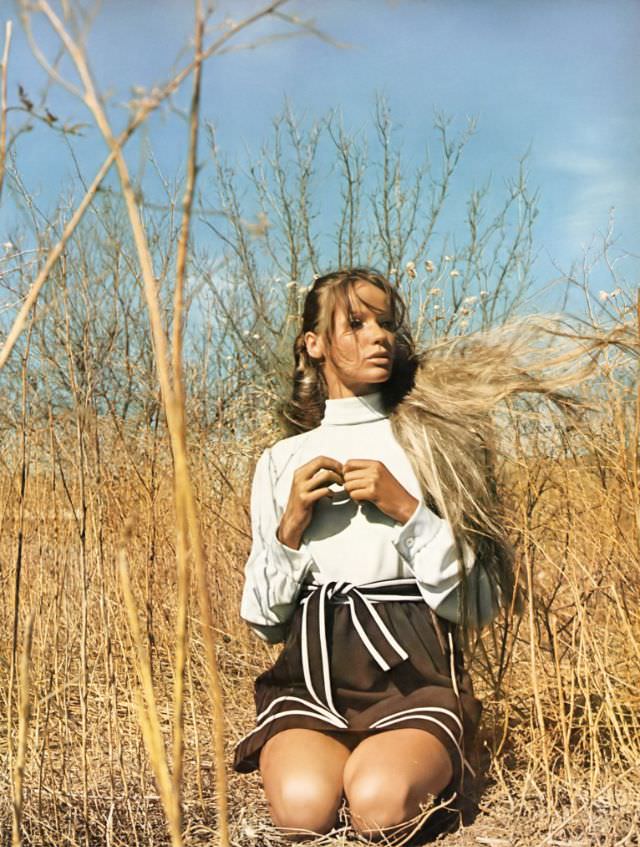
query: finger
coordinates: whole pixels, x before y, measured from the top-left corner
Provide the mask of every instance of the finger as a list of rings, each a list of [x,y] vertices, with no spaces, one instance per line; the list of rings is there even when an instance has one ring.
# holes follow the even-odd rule
[[[308,491],[314,490],[319,486],[327,486],[328,484],[335,483],[342,486],[343,482],[342,475],[335,472],[335,471],[323,469],[319,471],[310,479],[304,482],[304,488]]]
[[[370,468],[363,468],[344,472],[343,473],[343,477],[345,484],[348,482],[352,485],[358,481],[363,482],[372,478],[372,472]]]
[[[365,468],[377,463],[376,460],[364,459],[354,459],[352,458],[343,463],[343,471],[348,470],[355,470]]]
[[[314,489],[307,493],[307,500],[312,503],[316,502],[324,497],[332,497],[333,493],[330,488],[326,487],[321,487],[323,488]]]
[[[303,470],[305,478],[309,478],[322,469],[328,469],[340,474],[342,473],[342,463],[333,458],[321,455],[316,457],[302,466],[299,470]]]
[[[368,491],[369,493],[373,493],[375,487],[371,480],[367,477],[357,479],[345,480],[344,485],[344,489],[350,494],[355,491],[362,490]]]
[[[352,500],[359,501],[372,501],[373,497],[373,493],[370,488],[365,488],[361,487],[350,490],[349,491],[345,485],[345,489],[349,495]]]

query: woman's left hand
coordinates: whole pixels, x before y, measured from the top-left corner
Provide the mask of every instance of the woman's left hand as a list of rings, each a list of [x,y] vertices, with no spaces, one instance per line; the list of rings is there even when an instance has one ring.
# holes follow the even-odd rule
[[[403,524],[409,519],[415,510],[419,501],[408,492],[389,471],[383,462],[375,460],[351,459],[343,464],[343,471],[344,489],[354,501],[369,501],[373,503],[383,512]]]

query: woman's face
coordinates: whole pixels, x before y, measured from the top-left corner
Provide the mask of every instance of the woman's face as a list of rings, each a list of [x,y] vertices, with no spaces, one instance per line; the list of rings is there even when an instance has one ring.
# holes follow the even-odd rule
[[[390,375],[393,363],[395,336],[392,317],[386,292],[368,281],[362,280],[355,283],[354,288],[358,296],[351,298],[352,308],[349,315],[342,304],[338,304],[334,318],[334,331],[329,351],[324,338],[312,332],[306,333],[305,339],[308,352],[312,357],[325,359],[322,365],[330,398],[370,393],[379,384],[386,382]]]

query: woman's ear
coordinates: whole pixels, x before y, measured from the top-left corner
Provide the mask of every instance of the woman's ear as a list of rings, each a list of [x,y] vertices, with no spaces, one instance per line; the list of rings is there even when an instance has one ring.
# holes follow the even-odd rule
[[[324,361],[325,356],[324,345],[324,339],[319,335],[311,331],[307,331],[304,336],[305,344],[309,357],[320,362]]]

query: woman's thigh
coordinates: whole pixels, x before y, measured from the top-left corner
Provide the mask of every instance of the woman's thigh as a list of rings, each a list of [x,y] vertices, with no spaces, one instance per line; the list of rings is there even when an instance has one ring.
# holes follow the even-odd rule
[[[259,764],[265,791],[274,823],[280,827],[292,829],[303,829],[315,832],[326,832],[334,825],[343,794],[343,773],[345,764],[357,739],[350,740],[345,736],[307,729],[296,728],[281,731],[269,739],[262,748]]]
[[[343,774],[344,788],[354,820],[362,829],[396,825],[415,816],[420,810],[420,805],[441,792],[452,779],[453,769],[448,751],[436,737],[419,729],[405,728],[380,732],[368,736],[355,748],[346,762]]]

